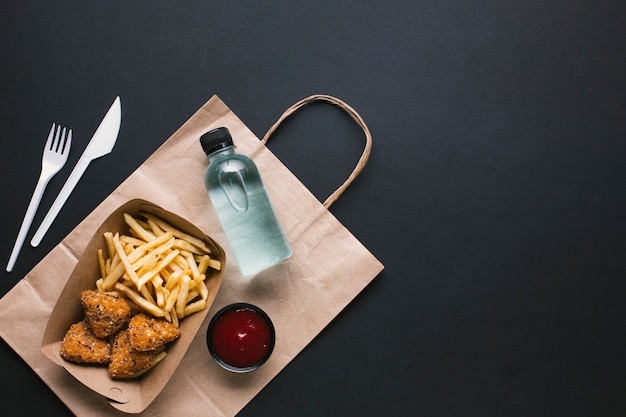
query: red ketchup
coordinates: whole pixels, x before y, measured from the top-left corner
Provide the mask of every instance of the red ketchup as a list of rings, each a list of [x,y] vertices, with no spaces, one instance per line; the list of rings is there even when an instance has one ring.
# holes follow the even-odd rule
[[[242,372],[253,370],[267,360],[273,349],[274,343],[274,331],[272,323],[265,313],[257,307],[243,303],[238,303],[226,307],[216,314],[210,323],[207,338],[209,349],[216,360],[223,366],[231,371]]]

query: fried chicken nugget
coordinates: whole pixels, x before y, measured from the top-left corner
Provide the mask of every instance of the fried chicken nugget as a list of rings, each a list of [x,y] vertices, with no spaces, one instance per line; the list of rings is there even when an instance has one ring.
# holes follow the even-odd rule
[[[110,361],[108,367],[109,375],[114,379],[130,379],[138,376],[156,364],[154,351],[146,352],[142,352],[138,351],[132,347],[129,334],[127,330],[120,330],[115,337],[112,348]]]
[[[124,298],[111,294],[103,293],[99,293],[93,290],[85,290],[80,294],[81,303],[83,307],[87,324],[90,326],[94,334],[100,338],[104,338],[113,335],[125,325],[130,320],[131,314],[131,309],[129,304]]]
[[[89,326],[83,320],[70,326],[63,339],[60,354],[62,358],[68,361],[78,363],[105,364],[109,362],[111,354],[111,346],[107,340],[96,337]]]
[[[128,330],[132,347],[139,351],[152,351],[178,338],[181,334],[180,330],[177,326],[163,318],[153,318],[144,313],[138,313],[130,319],[128,326]]]

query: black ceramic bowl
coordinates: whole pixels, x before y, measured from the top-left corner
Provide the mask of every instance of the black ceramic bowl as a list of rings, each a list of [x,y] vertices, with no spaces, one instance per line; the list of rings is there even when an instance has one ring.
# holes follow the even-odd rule
[[[247,303],[235,303],[226,306],[219,310],[210,321],[206,336],[208,349],[215,361],[225,369],[234,372],[241,373],[253,371],[266,362],[271,355],[275,342],[275,330],[272,322],[268,315],[257,306]]]

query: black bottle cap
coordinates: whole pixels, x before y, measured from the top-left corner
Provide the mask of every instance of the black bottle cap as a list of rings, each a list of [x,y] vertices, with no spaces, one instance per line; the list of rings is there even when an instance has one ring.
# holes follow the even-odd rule
[[[225,127],[219,127],[208,132],[204,134],[200,137],[200,142],[202,147],[204,151],[207,156],[215,152],[228,147],[233,146],[233,142],[229,130]]]

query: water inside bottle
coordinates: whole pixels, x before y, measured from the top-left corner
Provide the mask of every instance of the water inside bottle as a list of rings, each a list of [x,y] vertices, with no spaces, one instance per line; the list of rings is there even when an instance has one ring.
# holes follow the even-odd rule
[[[234,153],[228,159],[212,161],[207,172],[205,180],[209,195],[224,229],[229,244],[242,274],[247,275],[256,273],[289,257],[292,252],[278,221],[257,169],[254,164],[246,163],[246,158]]]

